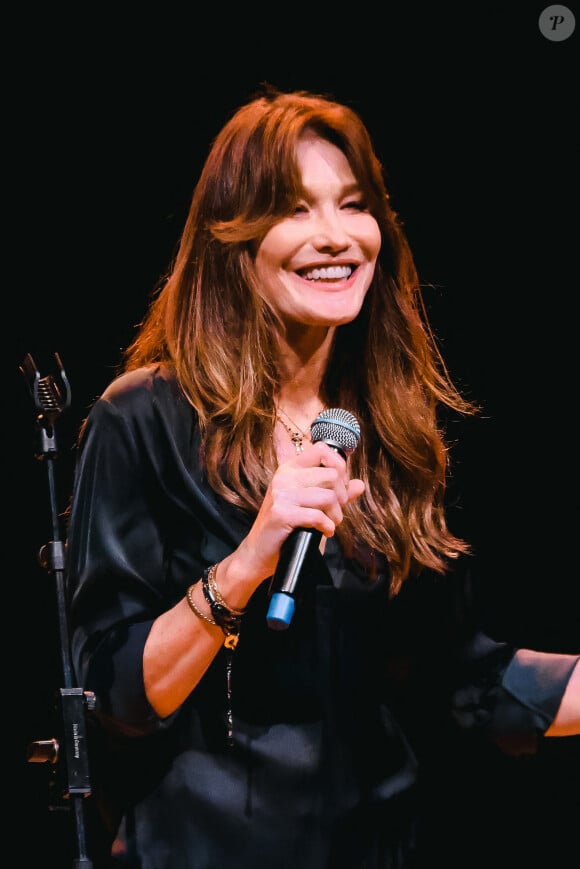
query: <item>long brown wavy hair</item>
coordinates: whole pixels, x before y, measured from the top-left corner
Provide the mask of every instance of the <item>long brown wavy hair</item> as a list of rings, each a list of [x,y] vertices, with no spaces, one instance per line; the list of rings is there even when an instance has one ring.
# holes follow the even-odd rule
[[[381,227],[382,243],[376,270],[361,312],[354,321],[337,329],[322,389],[328,405],[349,409],[361,422],[361,443],[350,459],[352,474],[366,481],[366,493],[350,506],[337,534],[349,553],[382,553],[389,561],[393,595],[405,579],[425,567],[444,573],[450,560],[469,550],[469,544],[452,534],[446,523],[445,504],[449,456],[437,410],[440,405],[466,415],[478,410],[457,391],[449,376],[428,321],[414,259],[399,218],[390,201],[383,170],[366,127],[357,112],[327,96],[301,91],[286,93],[268,85],[234,113],[214,139],[193,194],[187,219],[169,270],[156,287],[148,311],[121,363],[125,370],[160,362],[174,370],[183,391],[197,414],[203,436],[204,461],[210,485],[228,501],[255,515],[277,463],[274,450],[275,398],[279,388],[278,353],[280,324],[275,313],[260,294],[254,267],[255,250],[270,227],[290,213],[301,194],[301,178],[296,159],[296,144],[305,131],[312,131],[339,147],[348,159],[367,206]]]

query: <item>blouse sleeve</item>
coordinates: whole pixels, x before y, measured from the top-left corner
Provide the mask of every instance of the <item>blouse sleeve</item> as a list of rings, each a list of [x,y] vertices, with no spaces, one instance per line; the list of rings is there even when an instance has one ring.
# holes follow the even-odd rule
[[[409,663],[403,668],[399,663],[389,670],[389,680],[411,705],[411,712],[420,717],[428,709],[429,730],[438,733],[437,721],[444,727],[451,715],[453,733],[457,736],[457,728],[467,742],[491,741],[502,753],[514,756],[537,754],[546,731],[554,719],[575,666],[580,660],[580,655],[538,651],[528,648],[519,648],[490,628],[482,605],[485,577],[475,572],[472,559],[464,559],[445,578],[426,573],[408,584],[391,604],[392,612],[387,623],[387,636],[392,638],[395,650],[407,650]]]
[[[95,692],[98,717],[114,720],[115,727],[130,736],[160,730],[172,719],[160,720],[146,698],[142,668],[143,650],[151,625],[158,615],[175,604],[183,592],[178,568],[179,556],[174,547],[170,560],[167,555],[167,535],[171,533],[171,497],[164,490],[164,481],[179,474],[182,481],[190,478],[180,469],[180,450],[174,447],[176,420],[167,420],[166,407],[159,407],[150,382],[133,388],[108,390],[91,408],[80,437],[67,534],[67,583],[71,628],[71,653],[76,676],[83,688]],[[192,565],[186,565],[181,569],[188,572]],[[179,485],[174,496],[179,498]]]
[[[497,704],[492,720],[492,732],[497,743],[508,753],[534,753],[537,749],[537,740],[551,724],[558,710],[564,692],[573,670],[580,659],[578,655],[541,652],[522,648],[517,650],[503,675]],[[522,734],[529,734],[528,739],[522,738]]]
[[[523,648],[516,648],[504,641],[494,639],[473,623],[474,613],[470,578],[462,587],[468,591],[463,601],[463,625],[472,625],[473,631],[467,634],[467,641],[460,645],[460,659],[459,676],[452,700],[453,717],[462,729],[471,731],[484,730],[503,752],[513,755],[537,753],[541,738],[555,717],[574,667],[580,659],[580,655],[546,652]]]

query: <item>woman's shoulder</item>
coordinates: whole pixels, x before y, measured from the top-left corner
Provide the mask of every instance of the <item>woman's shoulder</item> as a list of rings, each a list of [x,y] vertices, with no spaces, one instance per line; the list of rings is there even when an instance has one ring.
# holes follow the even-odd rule
[[[101,395],[101,399],[115,403],[130,399],[138,393],[148,393],[153,396],[166,395],[174,395],[180,392],[175,373],[172,369],[165,365],[159,364],[152,364],[120,373],[109,383]]]
[[[152,453],[171,443],[171,449],[176,448],[188,452],[190,443],[197,438],[197,416],[179,385],[176,375],[170,368],[160,365],[150,365],[118,374],[107,386],[90,408],[81,426],[79,441],[86,445],[90,441],[106,439],[108,443],[129,438],[133,443],[146,444],[148,451]]]
[[[192,414],[192,409],[179,385],[174,370],[165,365],[153,364],[120,373],[109,383],[91,408],[89,416],[118,416],[128,419],[150,421],[156,417],[171,419],[185,414],[189,420]]]

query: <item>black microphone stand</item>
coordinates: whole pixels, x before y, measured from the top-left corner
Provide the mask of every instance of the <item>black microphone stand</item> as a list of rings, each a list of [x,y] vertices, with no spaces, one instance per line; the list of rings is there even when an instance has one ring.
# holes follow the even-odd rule
[[[29,747],[28,762],[56,765],[63,759],[65,768],[58,767],[60,775],[58,779],[59,795],[72,810],[76,835],[76,855],[71,865],[77,869],[90,869],[93,865],[86,852],[86,829],[83,800],[91,794],[87,747],[86,710],[95,708],[95,695],[74,685],[70,647],[68,615],[64,577],[64,563],[65,549],[60,530],[54,463],[58,455],[55,422],[70,405],[71,397],[70,386],[59,356],[55,354],[60,376],[60,386],[51,375],[41,378],[32,356],[28,353],[20,369],[27,381],[37,414],[38,447],[34,456],[46,465],[48,480],[53,539],[43,546],[39,553],[39,563],[54,576],[56,588],[58,627],[60,639],[63,684],[58,693],[58,709],[64,743],[64,758],[61,758],[61,744],[57,738],[35,741]]]

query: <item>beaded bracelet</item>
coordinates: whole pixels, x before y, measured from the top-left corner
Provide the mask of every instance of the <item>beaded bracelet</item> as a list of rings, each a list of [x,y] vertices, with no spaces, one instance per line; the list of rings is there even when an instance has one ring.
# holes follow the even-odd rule
[[[212,625],[217,626],[217,622],[210,618],[206,615],[198,608],[193,599],[193,591],[197,583],[193,583],[193,584],[189,586],[186,596],[189,606],[196,616]]]
[[[233,732],[232,686],[232,674],[233,654],[238,642],[242,616],[244,611],[229,607],[220,593],[215,582],[216,563],[203,571],[201,582],[204,596],[209,605],[213,618],[206,615],[198,608],[193,598],[193,591],[197,582],[190,585],[185,596],[189,606],[196,616],[212,625],[220,627],[225,635],[224,646],[227,650],[226,665],[226,710],[227,742],[230,747],[234,745]]]
[[[241,625],[241,615],[237,614],[226,606],[218,601],[213,594],[208,581],[208,575],[212,568],[206,568],[203,573],[202,578],[202,588],[204,596],[210,608],[215,623],[220,626],[226,637],[224,644],[227,648],[235,648],[237,644]]]
[[[229,619],[220,616],[220,621],[211,618],[202,612],[196,604],[193,598],[193,592],[197,583],[193,583],[187,590],[186,597],[189,606],[196,616],[214,626],[219,626],[225,635],[224,646],[229,649],[234,649],[237,645],[240,626],[240,617],[234,616]],[[206,592],[206,586],[202,584],[204,595],[209,604],[213,615],[213,609],[224,609],[212,599]]]
[[[245,612],[245,609],[237,609],[229,605],[225,600],[218,589],[216,580],[217,564],[213,564],[207,571],[207,584],[212,594],[213,598],[235,616],[243,616]]]

